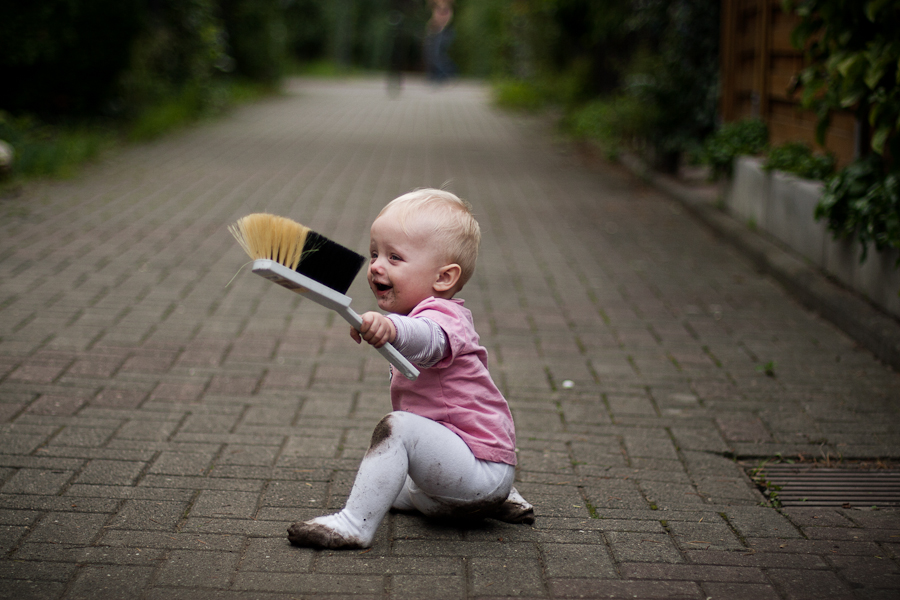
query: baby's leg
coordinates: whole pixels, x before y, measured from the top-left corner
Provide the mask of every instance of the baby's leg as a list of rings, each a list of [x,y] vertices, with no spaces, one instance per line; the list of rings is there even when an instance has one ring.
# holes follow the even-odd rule
[[[513,467],[501,464],[497,475],[480,473],[477,464],[497,465],[476,459],[462,439],[445,427],[429,419],[405,412],[395,412],[385,417],[376,428],[345,507],[341,512],[292,525],[288,531],[290,541],[297,545],[332,548],[357,548],[370,546],[378,526],[399,495],[407,479],[407,474],[425,488],[425,494],[430,500],[421,502],[413,501],[414,507],[428,514],[441,514],[467,507],[496,507],[507,498],[514,475]]]

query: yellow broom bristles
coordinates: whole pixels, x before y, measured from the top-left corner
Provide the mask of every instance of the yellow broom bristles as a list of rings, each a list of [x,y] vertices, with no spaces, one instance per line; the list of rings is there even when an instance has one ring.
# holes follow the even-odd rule
[[[265,213],[254,213],[239,219],[236,223],[229,225],[228,229],[248,255],[254,260],[263,258],[272,260],[296,271],[300,261],[309,228],[288,218]]]

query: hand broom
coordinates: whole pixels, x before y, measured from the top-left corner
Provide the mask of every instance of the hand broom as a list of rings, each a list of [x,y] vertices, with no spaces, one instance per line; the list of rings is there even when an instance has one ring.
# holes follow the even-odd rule
[[[345,295],[366,259],[361,255],[290,219],[266,213],[255,213],[243,217],[227,228],[253,261],[251,271],[336,312],[358,331],[362,323],[361,317],[350,308],[351,298]],[[386,344],[377,350],[408,379],[415,380],[420,372],[390,344]]]

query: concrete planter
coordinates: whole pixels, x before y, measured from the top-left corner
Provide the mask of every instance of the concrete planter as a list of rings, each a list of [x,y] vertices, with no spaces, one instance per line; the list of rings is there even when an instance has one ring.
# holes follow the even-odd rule
[[[897,251],[878,253],[870,246],[867,260],[860,265],[861,247],[856,243],[834,241],[824,222],[814,220],[814,211],[823,191],[823,184],[803,179],[781,172],[765,172],[762,167],[762,160],[751,157],[739,157],[735,163],[734,174],[725,196],[726,209],[737,219],[768,234],[846,286],[864,295],[874,303],[896,317],[900,318],[900,271],[894,267],[898,255]]]

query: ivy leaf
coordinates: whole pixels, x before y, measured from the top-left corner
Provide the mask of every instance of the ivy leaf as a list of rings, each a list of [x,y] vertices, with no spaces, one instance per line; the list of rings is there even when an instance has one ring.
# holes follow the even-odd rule
[[[866,92],[863,90],[855,90],[850,92],[846,95],[842,95],[840,101],[840,105],[845,108],[851,107],[856,104],[862,97]]]
[[[892,0],[871,0],[866,3],[865,9],[865,13],[870,22],[875,23],[877,18],[877,13],[881,11],[887,3]]]
[[[882,58],[879,60],[871,60],[865,77],[865,84],[870,89],[875,89],[884,75],[887,65],[887,61]]]
[[[892,128],[886,126],[882,126],[875,130],[872,139],[871,145],[873,150],[879,154],[883,154],[885,144]]]

